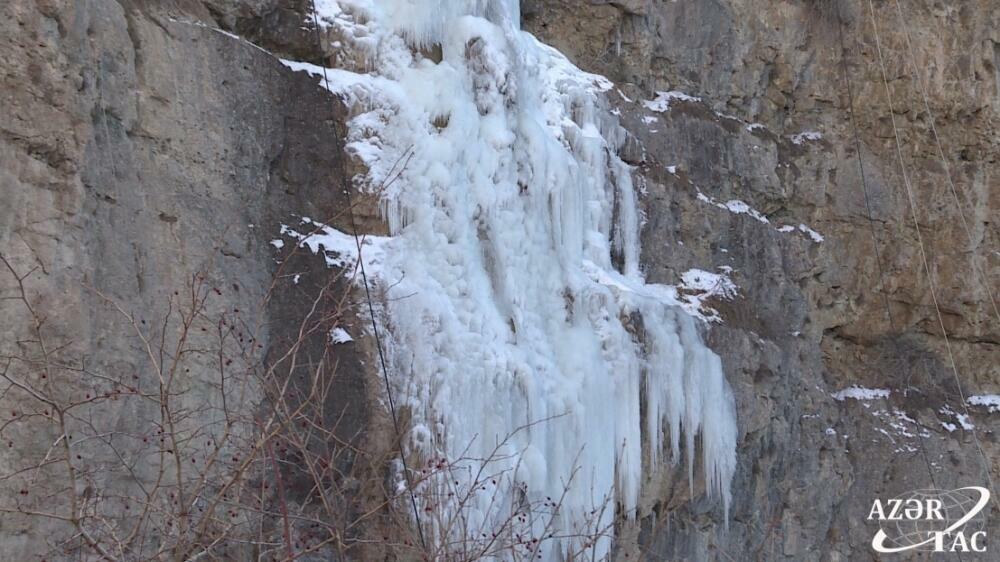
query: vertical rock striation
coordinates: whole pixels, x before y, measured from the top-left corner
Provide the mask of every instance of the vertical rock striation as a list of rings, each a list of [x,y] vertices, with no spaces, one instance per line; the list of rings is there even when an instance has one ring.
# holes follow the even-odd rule
[[[1000,103],[1000,14],[988,0],[955,3],[812,0],[612,1],[526,0],[511,2],[437,2],[434,13],[393,11],[404,36],[390,52],[467,71],[468,83],[447,98],[407,101],[414,108],[459,106],[468,92],[478,125],[458,135],[459,117],[443,110],[427,119],[425,137],[399,130],[381,146],[402,153],[408,140],[421,142],[411,175],[392,187],[405,204],[387,207],[387,223],[371,199],[358,202],[358,223],[365,232],[397,235],[407,224],[481,251],[479,258],[456,250],[441,257],[467,285],[464,294],[450,295],[443,279],[452,269],[425,270],[422,280],[442,278],[440,296],[429,283],[411,300],[401,284],[386,305],[397,346],[431,337],[407,316],[436,294],[450,304],[469,303],[473,270],[510,300],[496,311],[464,310],[463,322],[494,326],[499,346],[534,333],[533,342],[564,332],[527,317],[552,309],[550,299],[527,301],[514,265],[539,270],[539,285],[576,270],[560,309],[578,319],[613,310],[602,326],[634,336],[649,360],[654,329],[720,360],[735,399],[737,454],[729,517],[706,492],[702,466],[670,465],[671,422],[661,442],[651,410],[672,406],[650,388],[677,383],[647,378],[635,417],[645,441],[634,483],[612,473],[603,480],[630,491],[634,518],[617,519],[613,554],[617,559],[874,561],[869,541],[877,528],[865,520],[872,501],[921,488],[986,485],[986,470],[1000,480],[997,413],[982,399],[966,413],[961,396],[1000,394],[1000,322],[987,290],[1000,271],[996,124]],[[404,79],[411,60],[378,58],[373,12],[348,35],[325,25],[321,47],[307,19],[310,2],[262,0],[13,0],[0,6],[0,44],[5,54],[0,89],[0,256],[0,365],[7,377],[0,399],[0,473],[42,464],[60,442],[60,429],[10,380],[53,386],[62,400],[87,400],[67,433],[155,436],[158,411],[153,403],[116,398],[115,388],[83,376],[97,373],[147,389],[157,378],[130,318],[147,334],[176,336],[175,328],[155,329],[193,279],[215,289],[206,316],[263,325],[253,356],[265,363],[285,354],[328,276],[323,260],[287,254],[296,245],[281,227],[301,229],[301,216],[349,233],[341,173],[362,177],[380,169],[355,146],[343,162],[335,134],[357,141],[372,105],[333,76],[328,91],[315,84],[321,65],[391,79],[403,101],[421,89]],[[56,466],[1,482],[0,560],[75,559],[86,540],[70,522],[26,516],[28,508],[62,513],[69,500],[65,471]],[[342,437],[392,450],[364,325],[353,309],[334,322],[357,341],[335,346],[339,391],[329,397],[328,422],[344,421]],[[513,115],[528,107],[571,119],[556,124],[569,146],[560,157],[594,165],[550,178],[564,196],[583,182],[601,204],[579,222],[513,239],[511,221],[525,227],[557,220],[545,207],[516,203],[537,193],[514,169],[528,161],[537,180],[539,156],[560,146]],[[105,470],[117,443],[86,440],[73,445],[69,459],[85,473],[72,493],[123,518],[132,516],[116,495],[148,477]],[[213,361],[197,359],[180,378],[196,423],[210,423],[220,408]],[[712,319],[702,348],[687,316],[627,301],[621,285],[672,287],[679,304]],[[566,250],[571,233],[594,269],[526,260],[528,242],[551,236]],[[429,377],[463,370],[443,340],[433,358],[396,354],[398,371]],[[598,80],[602,86],[545,84],[529,70],[533,59],[580,67],[562,78]],[[427,421],[434,442],[476,434],[473,424],[449,435],[439,426],[446,403],[418,412],[415,400],[403,420]],[[417,271],[434,263],[428,247],[411,240],[385,271]],[[896,149],[897,133],[932,274],[925,274]],[[523,479],[543,480],[552,452],[525,452]],[[439,136],[451,142],[458,157],[444,169],[425,166]],[[493,191],[457,188],[456,174],[486,169]],[[559,356],[586,373],[608,357],[583,358],[578,344]],[[437,178],[439,199],[424,205],[408,187]],[[326,332],[308,340],[308,355],[327,359]],[[593,336],[593,322],[572,328],[576,343]],[[652,353],[657,362],[683,361],[664,346]],[[633,192],[639,211],[631,222],[621,214]],[[858,145],[852,123],[844,70],[851,80]],[[309,491],[289,477],[290,497],[307,497]],[[461,12],[485,19],[440,24]],[[239,407],[260,408],[263,396],[248,396]],[[517,19],[541,44],[515,33]],[[605,351],[623,362],[636,350]],[[932,279],[948,342],[931,297]],[[192,346],[210,345],[210,337],[195,333]],[[615,290],[600,273],[620,275]],[[47,380],[42,364],[59,365]],[[998,533],[995,512],[987,531]]]

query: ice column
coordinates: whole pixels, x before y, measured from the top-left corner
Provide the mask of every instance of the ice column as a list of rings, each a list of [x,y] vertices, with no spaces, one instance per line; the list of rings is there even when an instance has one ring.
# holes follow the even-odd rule
[[[703,344],[696,321],[679,309],[671,288],[644,283],[639,263],[640,208],[629,167],[616,156],[624,135],[602,96],[611,86],[607,79],[578,70],[564,56],[518,29],[518,3],[510,0],[344,0],[331,7],[326,20],[373,53],[372,71],[364,75],[337,74],[334,86],[355,103],[349,149],[369,165],[368,186],[378,190],[389,176],[400,175],[382,194],[392,231],[378,276],[385,298],[394,385],[414,424],[405,441],[411,452],[425,458],[446,459],[462,478],[428,483],[423,492],[437,491],[442,498],[473,482],[480,487],[463,507],[425,500],[432,509],[462,511],[460,529],[437,529],[443,533],[483,534],[513,513],[525,513],[524,536],[568,535],[565,540],[546,540],[537,554],[554,561],[571,549],[593,549],[599,558],[610,552],[610,535],[588,540],[593,531],[609,531],[616,511],[631,517],[638,502],[644,467],[685,459],[693,479],[695,450],[700,449],[709,493],[719,496],[728,511],[736,445],[735,406],[718,356]],[[482,483],[475,474],[490,474]]]

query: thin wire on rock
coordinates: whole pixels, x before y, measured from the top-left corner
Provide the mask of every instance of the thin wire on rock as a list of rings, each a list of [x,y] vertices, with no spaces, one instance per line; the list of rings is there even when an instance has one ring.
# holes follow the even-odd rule
[[[894,333],[898,333],[898,329],[891,310],[881,257],[880,246],[876,232],[874,216],[871,203],[871,198],[864,166],[861,138],[856,118],[852,83],[847,62],[847,52],[843,35],[844,20],[842,14],[838,14],[838,38],[840,46],[840,54],[842,70],[848,97],[848,111],[850,119],[864,197],[866,212],[872,238],[878,273],[885,311],[890,330]],[[919,441],[921,454],[932,486],[937,490],[938,487],[926,449],[924,434],[918,429],[917,434]]]
[[[917,214],[918,206],[911,185],[902,148],[902,143],[896,121],[886,67],[880,39],[873,1],[868,0],[869,9],[877,53],[888,104],[895,143],[895,149],[899,162],[903,183],[909,204],[910,212],[917,238],[923,268],[927,278],[938,324],[941,330],[955,383],[966,417],[971,417],[967,401],[960,380],[957,363],[941,310],[937,295],[937,285],[934,279]],[[988,485],[995,504],[1000,507],[1000,499],[997,498],[988,460],[983,450],[977,431],[973,425],[970,431],[982,462]]]

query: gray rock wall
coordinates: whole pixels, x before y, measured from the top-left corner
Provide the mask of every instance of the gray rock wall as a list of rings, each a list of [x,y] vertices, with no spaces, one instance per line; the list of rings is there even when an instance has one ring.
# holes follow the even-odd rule
[[[741,431],[740,468],[734,486],[736,508],[728,531],[720,525],[721,514],[706,502],[684,503],[686,483],[663,482],[649,498],[649,514],[633,529],[638,545],[621,554],[643,552],[656,560],[875,560],[870,541],[878,526],[865,521],[874,500],[921,488],[987,485],[986,469],[998,477],[997,416],[980,407],[971,409],[983,456],[969,430],[947,431],[941,423],[960,424],[942,408],[964,411],[926,276],[902,176],[867,2],[744,1],[580,3],[542,0],[524,3],[526,27],[560,49],[584,68],[609,75],[622,89],[616,100],[632,136],[629,154],[647,183],[643,257],[650,280],[674,284],[685,269],[730,267],[741,297],[719,305],[724,324],[710,329],[710,344],[722,356],[737,397]],[[998,105],[997,12],[990,2],[940,3],[903,1],[904,27],[892,2],[877,2],[875,12],[897,126],[939,303],[964,394],[996,393],[1000,383],[1000,321],[987,294],[999,272],[995,125]],[[888,321],[850,119],[843,61],[851,78],[871,209],[893,322]],[[926,81],[928,102],[973,239],[971,247],[954,202],[913,68],[914,61]],[[853,385],[893,390],[889,401],[835,401],[830,394]],[[640,103],[670,89],[702,98],[697,102],[674,101],[667,113],[651,112]],[[720,204],[737,198],[763,214],[769,224],[698,199],[699,192]],[[825,238],[818,244],[800,231],[781,233],[779,226],[806,224]],[[793,135],[816,130],[822,138],[794,143]],[[904,32],[911,33],[912,58]]]
[[[645,188],[644,263],[649,280],[674,284],[687,269],[729,267],[741,295],[715,304],[724,322],[708,330],[709,343],[722,356],[738,402],[741,440],[731,519],[725,527],[719,507],[670,471],[647,483],[640,520],[621,526],[619,559],[684,560],[871,560],[870,501],[919,488],[985,484],[983,460],[998,479],[997,415],[974,407],[972,419],[984,454],[947,408],[962,413],[959,392],[924,272],[901,176],[867,3],[811,0],[602,1],[524,0],[524,26],[584,68],[613,78],[622,94],[610,93],[630,136],[626,154]],[[284,57],[323,62],[303,21],[301,1],[11,1],[0,7],[0,47],[6,56],[0,81],[0,251],[12,269],[0,268],[0,365],[11,379],[51,387],[64,400],[109,390],[81,372],[138,378],[138,386],[156,383],[143,342],[110,300],[135,317],[141,333],[176,338],[176,325],[153,325],[201,273],[214,291],[206,315],[260,325],[255,356],[265,363],[287,350],[315,295],[329,278],[318,259],[289,258],[269,243],[294,215],[326,218],[347,231],[334,135],[343,115],[311,78],[288,71],[267,52],[212,28],[224,28]],[[974,241],[966,238],[913,73],[908,46],[892,2],[874,3],[896,120],[961,387],[966,394],[1000,392],[1000,323],[973,266],[994,280],[999,270],[996,114],[1000,111],[1000,13],[986,0],[947,4],[919,0],[903,3],[915,61],[927,81],[928,101]],[[81,540],[70,522],[26,516],[26,509],[66,510],[66,470],[52,465],[38,474],[2,481],[0,560],[69,559]],[[8,382],[0,398],[0,471],[36,465],[58,444],[60,430],[42,411]],[[337,363],[344,382],[330,398],[329,413],[344,413],[343,436],[355,438],[379,425],[365,343],[330,355],[325,341],[311,338],[308,355]],[[158,419],[155,405],[110,397],[81,408],[80,432],[97,414],[101,428],[134,433]],[[842,72],[845,59],[851,77],[870,202],[893,323],[887,321]],[[181,385],[201,398],[189,403],[192,411],[219,411],[212,363],[193,359]],[[830,394],[853,385],[893,390],[889,401],[834,400]],[[702,100],[673,102],[668,112],[653,113],[641,105],[658,91],[679,90]],[[108,449],[81,444],[71,451],[85,467],[107,462]],[[768,223],[713,205],[738,198],[767,217]],[[339,321],[360,335],[362,321],[350,314]],[[43,357],[61,366],[41,380]],[[263,396],[248,396],[243,407],[260,407]],[[31,310],[18,298],[22,275]],[[74,493],[88,498],[85,474]],[[265,300],[273,281],[286,289]],[[823,234],[817,243],[798,224]],[[822,138],[793,140],[809,130]],[[195,333],[195,344],[214,340]]]
[[[5,52],[0,88],[0,253],[9,266],[0,270],[0,365],[5,375],[0,396],[3,412],[0,496],[0,560],[74,559],[82,539],[71,521],[26,513],[45,513],[72,520],[71,496],[78,500],[78,514],[117,509],[126,519],[141,508],[110,496],[116,489],[125,497],[154,480],[159,462],[153,450],[162,422],[156,398],[136,399],[130,389],[156,394],[157,379],[171,364],[193,289],[208,299],[194,322],[172,386],[181,427],[207,426],[214,438],[223,409],[219,362],[223,360],[238,383],[240,364],[249,371],[274,362],[298,339],[298,330],[316,295],[331,279],[321,259],[303,256],[287,258],[291,244],[280,252],[269,242],[279,237],[280,225],[308,216],[344,227],[346,203],[340,184],[341,161],[334,139],[343,108],[304,73],[293,73],[259,47],[215,30],[222,22],[261,23],[260,3],[190,3],[14,0],[0,7],[0,48]],[[358,439],[370,409],[358,354],[346,349],[329,358],[326,331],[309,336],[301,355],[327,362],[324,377],[347,372],[329,401],[341,417],[344,439]],[[60,449],[62,430],[48,404],[31,399],[27,387],[68,406],[66,430],[76,441],[64,456]],[[250,416],[265,400],[251,384],[239,403],[225,406]],[[128,459],[131,475],[114,462],[117,453]],[[311,363],[292,372],[296,380],[316,367]],[[72,484],[64,458],[66,454],[78,477]],[[21,277],[27,299],[21,301],[17,278]],[[353,326],[353,312],[336,322]],[[220,344],[222,329],[231,338]]]

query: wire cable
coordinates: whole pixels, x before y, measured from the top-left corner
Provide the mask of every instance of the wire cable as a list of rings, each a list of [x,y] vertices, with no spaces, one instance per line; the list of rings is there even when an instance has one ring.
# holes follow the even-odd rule
[[[884,57],[874,9],[873,0],[868,0],[869,10],[884,87],[886,92],[889,111],[895,142],[895,146],[913,223],[916,232],[922,265],[930,287],[930,291],[939,326],[943,336],[955,384],[966,416],[971,418],[965,394],[962,388],[956,360],[943,318],[937,295],[937,286],[932,273],[917,214],[917,205],[907,171],[892,101],[891,91],[889,87]],[[977,432],[974,426],[970,430],[982,461],[986,477],[994,503],[1000,508],[1000,499],[997,498],[989,464],[981,445]]]
[[[840,42],[842,70],[846,86],[849,102],[849,113],[855,147],[857,153],[858,163],[868,221],[873,244],[883,300],[887,318],[891,329],[895,330],[895,324],[889,300],[876,230],[871,201],[863,160],[862,144],[855,114],[853,90],[847,65],[846,50],[843,35],[843,20],[838,15],[838,37]]]
[[[976,263],[975,258],[975,241],[967,219],[965,210],[959,197],[951,172],[950,166],[937,131],[934,116],[929,104],[928,97],[922,75],[917,66],[908,26],[904,17],[899,0],[895,1],[898,17],[908,49],[909,61],[913,69],[914,78],[919,87],[924,107],[928,114],[930,126],[941,161],[943,165],[953,201],[959,214],[965,232],[969,242],[970,262],[976,274],[987,293],[995,316],[1000,324],[1000,312],[993,292],[986,276]]]
[[[856,150],[868,221],[872,238],[885,311],[891,332],[898,333],[898,329],[891,310],[885,278],[880,255],[880,246],[876,232],[870,194],[864,167],[861,138],[855,114],[853,88],[847,62],[847,51],[845,46],[843,29],[844,25],[842,14],[838,14],[838,36],[840,47],[842,71],[848,97],[850,122],[853,132],[853,137]],[[921,454],[932,486],[937,490],[938,487],[927,452],[922,431],[918,430],[917,434],[919,441]],[[961,552],[958,557],[961,561]]]

